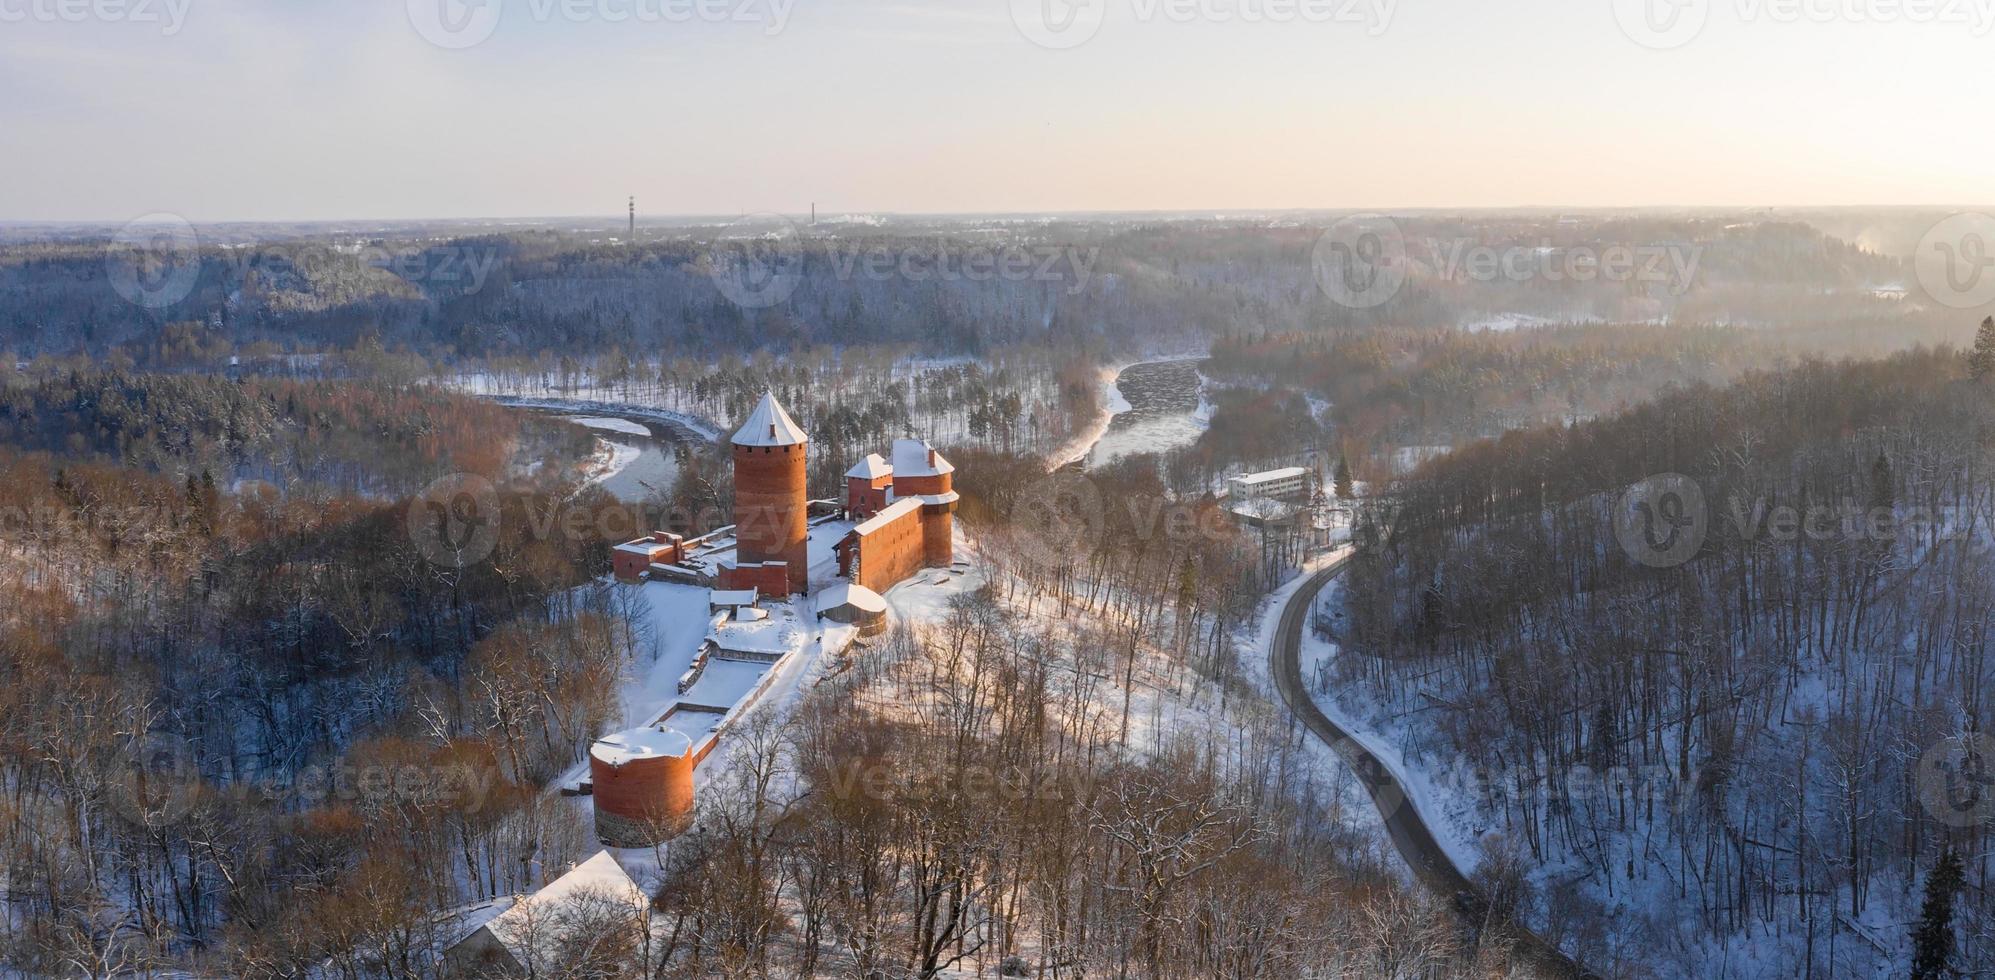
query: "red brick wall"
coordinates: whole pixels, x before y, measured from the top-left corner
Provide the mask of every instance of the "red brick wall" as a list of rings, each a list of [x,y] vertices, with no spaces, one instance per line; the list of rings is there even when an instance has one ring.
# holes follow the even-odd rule
[[[668,835],[682,832],[689,823],[694,804],[693,775],[697,759],[691,756],[634,760],[622,766],[611,766],[591,755],[592,794],[597,820],[598,836],[614,846],[641,847],[659,842],[647,839],[662,825]]]
[[[806,467],[808,443],[777,447],[733,446],[736,489],[735,515],[737,527],[738,559],[743,563],[778,561],[788,562],[789,586],[771,593],[777,595],[806,592],[808,584]]]
[[[890,478],[880,478],[876,480],[870,480],[848,476],[847,509],[857,520],[870,517],[887,506],[887,488],[890,484]]]
[[[877,592],[883,592],[916,572],[926,564],[923,524],[921,509],[916,508],[870,534],[857,538],[858,584]]]
[[[613,572],[619,579],[629,582],[636,582],[653,563],[676,564],[684,561],[684,549],[682,541],[675,535],[669,535],[667,541],[657,541],[655,535],[648,555],[631,554],[621,550],[613,550]]]
[[[788,567],[780,563],[772,563],[758,566],[722,568],[718,577],[718,587],[723,590],[733,590],[758,589],[763,596],[780,598],[790,594],[790,576]]]
[[[925,506],[921,509],[923,530],[925,563],[932,567],[949,567],[953,562],[953,520],[954,504],[935,506]]]

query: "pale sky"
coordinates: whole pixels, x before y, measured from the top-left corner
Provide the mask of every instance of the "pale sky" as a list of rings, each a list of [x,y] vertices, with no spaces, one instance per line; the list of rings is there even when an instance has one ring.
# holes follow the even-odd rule
[[[1173,18],[1154,5],[1190,0],[1104,0],[1098,31],[1077,48],[1049,49],[1027,39],[1009,0],[710,0],[719,22],[671,22],[635,17],[694,0],[500,0],[490,39],[461,50],[434,45],[416,25],[424,11],[482,17],[462,0],[0,0],[0,220],[124,220],[161,211],[200,221],[620,214],[630,193],[646,214],[834,213],[1554,206],[1960,204],[1995,202],[1995,130],[1984,108],[1995,52],[1995,0],[1962,0],[1963,22],[1910,22],[1921,0],[1807,0],[1783,22],[1763,0],[1199,0],[1210,13]],[[1614,3],[1710,3],[1703,32],[1669,51],[1641,46],[1622,27]],[[1367,18],[1367,23],[1304,21],[1298,2]]]

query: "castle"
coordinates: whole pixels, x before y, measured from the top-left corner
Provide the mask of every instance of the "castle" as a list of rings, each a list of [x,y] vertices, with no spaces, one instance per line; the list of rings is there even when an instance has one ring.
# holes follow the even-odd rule
[[[904,438],[892,446],[892,462],[872,453],[847,473],[843,511],[858,523],[834,546],[841,578],[881,593],[925,567],[948,567],[953,561],[953,517],[959,497],[953,490],[953,466],[924,441]],[[759,589],[763,595],[806,594],[809,590],[807,469],[810,440],[771,392],[765,395],[732,440],[735,474],[736,557],[721,567],[718,588],[732,590]]]
[[[814,611],[791,597],[810,594],[814,531],[820,584],[827,585],[814,604],[817,617],[858,627],[858,635],[873,635],[885,628],[887,605],[879,594],[926,568],[953,565],[953,517],[957,504],[952,465],[923,440],[898,439],[887,457],[872,453],[846,473],[843,501],[819,501],[821,515],[814,527],[806,488],[810,439],[772,394],[765,395],[731,439],[736,488],[733,530],[689,540],[667,531],[617,546],[612,553],[615,576],[624,583],[667,582],[708,589],[697,609],[712,617],[712,629],[679,682],[680,699],[646,726],[599,739],[590,749],[589,776],[575,791],[592,797],[599,839],[614,847],[648,847],[685,831],[695,811],[695,773],[732,721],[767,689],[779,664],[805,647],[796,623]],[[834,559],[840,582],[829,583]]]
[[[733,553],[719,557],[708,569],[696,568],[694,542],[664,531],[617,547],[613,553],[614,572],[619,580],[631,583],[667,577],[685,581],[697,576],[721,591],[754,591],[769,598],[810,593],[811,502],[806,494],[810,438],[770,392],[763,397],[730,441],[735,477]],[[820,503],[838,509],[854,525],[831,546],[839,575],[851,584],[881,593],[926,567],[949,567],[953,562],[953,518],[959,498],[953,487],[954,466],[921,439],[898,439],[888,455],[870,454],[846,473],[844,500]]]

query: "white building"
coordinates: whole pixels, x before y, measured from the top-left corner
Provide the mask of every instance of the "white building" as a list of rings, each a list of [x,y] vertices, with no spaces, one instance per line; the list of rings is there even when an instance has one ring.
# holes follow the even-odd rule
[[[1228,478],[1227,484],[1230,498],[1236,504],[1254,500],[1268,499],[1306,501],[1309,495],[1309,470],[1304,467],[1290,467]]]

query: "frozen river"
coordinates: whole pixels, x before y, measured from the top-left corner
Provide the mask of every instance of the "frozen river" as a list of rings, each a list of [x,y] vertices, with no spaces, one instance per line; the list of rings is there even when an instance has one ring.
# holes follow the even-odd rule
[[[1124,369],[1109,390],[1109,409],[1115,413],[1104,435],[1093,447],[1086,462],[1089,467],[1102,466],[1122,456],[1161,452],[1193,444],[1207,428],[1210,410],[1202,396],[1204,379],[1199,371],[1200,360],[1179,359],[1136,364]]]

